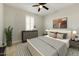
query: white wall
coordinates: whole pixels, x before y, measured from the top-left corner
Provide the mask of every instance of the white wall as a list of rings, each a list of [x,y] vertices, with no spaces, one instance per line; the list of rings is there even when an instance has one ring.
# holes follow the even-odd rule
[[[12,38],[13,42],[17,42],[21,41],[21,31],[24,30],[25,30],[25,21],[26,15],[33,15],[35,18],[35,24],[38,30],[38,35],[42,35],[43,33],[43,25],[42,27],[43,24],[42,19],[43,21],[43,17],[41,16],[39,16],[35,14],[30,13],[26,11],[22,10],[18,8],[13,7],[11,6],[5,5],[4,8],[4,27],[6,27],[10,25],[13,27],[13,40]]]
[[[66,8],[62,9],[57,12],[56,13],[45,16],[44,22],[46,22],[44,24],[45,28],[43,29],[52,29],[53,27],[53,19],[67,17],[68,19],[67,18],[68,24],[68,29],[75,29],[79,31],[79,6],[77,5],[72,5],[74,6],[70,6]]]
[[[3,4],[0,3],[0,47],[2,45],[3,39]]]

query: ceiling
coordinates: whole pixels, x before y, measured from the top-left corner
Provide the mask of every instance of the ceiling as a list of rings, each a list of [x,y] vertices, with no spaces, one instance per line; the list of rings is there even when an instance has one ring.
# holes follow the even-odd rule
[[[51,14],[59,10],[68,6],[72,5],[74,3],[48,3],[44,6],[46,6],[50,9],[49,10],[45,10],[43,7],[39,13],[38,11],[38,7],[32,7],[32,5],[38,4],[36,3],[7,3],[7,5],[13,6],[19,8],[20,8],[27,11],[40,15],[44,16],[48,14]]]

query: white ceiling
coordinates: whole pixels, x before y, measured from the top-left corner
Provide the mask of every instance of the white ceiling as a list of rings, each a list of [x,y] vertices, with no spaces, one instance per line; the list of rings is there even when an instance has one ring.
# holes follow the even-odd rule
[[[44,16],[45,15],[53,13],[59,10],[68,6],[72,5],[72,3],[47,3],[46,6],[50,9],[48,10],[47,10],[43,8],[42,8],[40,12],[38,12],[38,8],[36,7],[32,7],[32,5],[38,4],[36,3],[7,3],[7,5],[10,5],[15,7],[20,8],[27,11],[40,15]]]

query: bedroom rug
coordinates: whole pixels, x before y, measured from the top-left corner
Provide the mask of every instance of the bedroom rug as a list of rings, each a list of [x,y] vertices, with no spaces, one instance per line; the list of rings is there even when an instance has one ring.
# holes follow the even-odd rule
[[[69,48],[67,55],[68,56],[79,56],[79,49],[71,48]]]
[[[16,44],[11,47],[7,47],[6,50],[6,56],[30,56],[30,54],[27,48],[27,43],[23,43],[19,44]]]

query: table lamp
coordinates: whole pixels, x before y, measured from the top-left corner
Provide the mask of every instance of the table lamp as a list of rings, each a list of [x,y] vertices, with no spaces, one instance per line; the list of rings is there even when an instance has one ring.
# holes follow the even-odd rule
[[[77,33],[77,31],[72,31],[72,40],[75,40]]]

